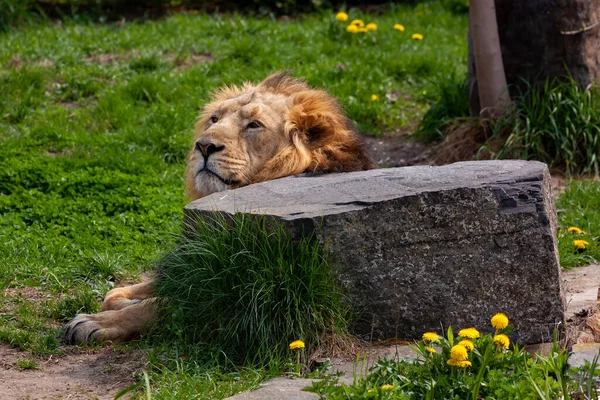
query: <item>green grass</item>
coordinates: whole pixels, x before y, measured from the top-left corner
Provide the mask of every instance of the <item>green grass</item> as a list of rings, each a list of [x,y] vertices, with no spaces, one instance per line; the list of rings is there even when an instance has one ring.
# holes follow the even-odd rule
[[[533,356],[517,346],[506,348],[494,342],[494,335],[509,335],[510,328],[483,335],[472,340],[454,334],[452,328],[448,328],[447,336],[434,341],[419,341],[413,347],[418,356],[414,359],[392,360],[377,360],[365,377],[355,377],[353,384],[340,384],[335,376],[315,383],[307,389],[327,399],[338,400],[353,398],[370,399],[424,400],[443,399],[461,400],[496,399],[538,399],[543,400],[566,399],[598,399],[596,382],[600,373],[598,366],[598,356],[580,368],[569,368],[567,350],[561,350],[555,339],[553,347],[549,354]],[[463,345],[466,339],[469,348]],[[508,342],[508,336],[502,339]]]
[[[362,130],[371,136],[394,130],[407,130],[428,106],[427,90],[438,75],[465,70],[467,19],[436,2],[415,6],[393,6],[380,16],[349,9],[350,17],[378,23],[377,31],[355,36],[345,31],[345,24],[334,20],[334,12],[315,13],[288,20],[231,15],[176,14],[157,21],[141,20],[127,23],[97,24],[80,19],[24,25],[0,35],[0,266],[0,340],[36,355],[63,351],[59,327],[79,312],[96,312],[104,294],[118,282],[136,278],[172,244],[171,234],[179,232],[182,215],[184,159],[191,146],[193,125],[209,94],[220,85],[260,80],[276,70],[287,69],[334,94]],[[153,354],[147,377],[155,398],[173,398],[182,391],[205,393],[207,398],[223,397],[265,378],[266,372],[256,369],[231,375],[231,364],[202,362],[188,347],[169,348],[140,344]],[[32,289],[36,296],[18,297],[16,292]],[[424,35],[424,41],[414,41],[409,38],[415,31]],[[394,23],[404,24],[406,32],[393,30]],[[211,349],[207,358],[219,359]],[[185,361],[173,352],[186,353]],[[379,101],[371,101],[371,94],[379,95]]]
[[[558,168],[571,175],[588,174],[600,175],[600,167],[598,156],[600,152],[600,87],[595,83],[585,88],[580,88],[573,78],[567,76],[560,80],[554,79],[546,81],[544,87],[531,87],[514,100],[514,105],[503,116],[486,124],[489,128],[489,133],[481,130],[481,142],[485,142],[480,149],[489,157],[499,159],[516,158],[546,162],[551,168]],[[436,81],[430,94],[433,105],[424,115],[413,137],[425,142],[442,141],[456,125],[470,116],[468,94],[466,80],[449,75]]]
[[[437,82],[448,76],[463,76],[466,68],[466,15],[452,13],[459,1],[445,1],[449,8],[437,2],[407,6],[394,6],[379,16],[350,10],[350,17],[377,23],[377,31],[355,35],[345,32],[345,24],[334,20],[332,11],[305,15],[289,20],[230,15],[177,14],[161,20],[103,24],[68,19],[18,27],[0,36],[0,341],[37,355],[61,352],[60,326],[79,312],[98,312],[101,298],[118,282],[136,278],[173,244],[172,233],[178,233],[184,204],[183,175],[196,115],[212,91],[223,84],[257,81],[274,71],[286,68],[336,96],[364,134],[377,135],[390,131],[408,131],[428,107]],[[195,349],[186,345],[168,346],[138,342],[149,354],[148,385],[154,398],[220,398],[253,386],[278,369],[236,369],[212,346]],[[597,222],[590,221],[587,235],[598,235]],[[424,41],[411,41],[411,33],[423,33]],[[404,24],[406,32],[392,30],[394,23]],[[592,252],[574,254],[583,263]],[[140,376],[139,394],[146,390],[145,380]],[[573,220],[585,218],[583,208]]]
[[[147,399],[149,394],[152,399],[160,400],[197,399],[216,399],[229,397],[246,390],[258,389],[260,383],[269,378],[280,374],[281,370],[274,368],[268,370],[260,368],[236,367],[230,364],[221,364],[222,358],[217,349],[209,349],[191,345],[185,346],[180,343],[159,345],[155,342],[152,347],[147,348],[149,367],[144,374],[138,374],[138,380],[135,384],[122,390],[123,394],[133,392],[135,399]]]
[[[508,114],[498,122],[496,130],[501,137],[507,137],[502,148],[497,155],[498,158],[510,158],[533,159],[545,162],[551,167],[558,167],[570,174],[594,174],[598,176],[600,172],[598,156],[600,152],[600,89],[597,84],[581,89],[571,77],[561,81],[547,81],[543,88],[530,88],[515,108],[514,112]]]
[[[32,358],[18,358],[16,364],[16,368],[20,370],[34,370],[39,369],[39,366],[36,360]]]
[[[457,122],[457,119],[465,119],[471,115],[469,107],[467,82],[466,84],[466,78],[459,78],[455,76],[446,76],[435,81],[429,94],[430,99],[433,103],[431,107],[426,111],[418,125],[414,135],[417,140],[428,143],[439,141],[444,139],[448,130]]]
[[[560,229],[558,235],[558,240],[561,264],[562,268],[570,268],[579,265],[584,265],[600,261],[600,181],[574,181],[562,195],[557,199],[557,208]],[[573,240],[584,240],[590,244],[582,251],[577,249],[573,244]],[[586,233],[580,234],[568,232],[568,227],[578,227]]]
[[[94,312],[101,297],[119,280],[137,276],[169,243],[169,233],[181,218],[184,163],[197,113],[212,91],[223,84],[260,80],[275,70],[291,68],[297,76],[305,76],[312,85],[325,88],[335,94],[359,126],[369,134],[377,134],[410,124],[427,106],[426,90],[430,81],[441,72],[464,69],[466,58],[466,17],[453,14],[438,3],[414,7],[393,7],[383,15],[368,15],[352,9],[349,16],[378,23],[378,30],[357,36],[344,31],[345,24],[335,20],[332,13],[306,15],[294,20],[274,20],[236,15],[208,15],[178,14],[162,20],[100,25],[67,20],[17,28],[0,36],[0,237],[0,289],[31,287],[62,299],[48,304],[48,312],[33,308],[32,312],[44,327],[61,322],[78,312]],[[38,352],[56,351],[55,347],[47,348],[38,340],[22,340],[18,346]],[[8,337],[22,325],[19,321],[9,321],[1,327]],[[410,34],[417,31],[426,36],[424,41],[411,41]],[[405,33],[391,29],[396,22],[404,23]],[[49,332],[42,329],[26,332],[34,337]],[[371,94],[379,94],[380,101],[371,101]]]
[[[237,365],[282,366],[291,355],[288,345],[299,338],[310,348],[315,349],[326,334],[346,335],[349,324],[349,307],[339,285],[332,276],[328,263],[318,242],[310,237],[292,239],[283,227],[259,217],[252,219],[242,216],[230,218],[216,215],[210,220],[198,220],[192,230],[179,238],[175,250],[167,253],[158,263],[160,277],[156,294],[163,299],[165,305],[162,335],[172,342],[174,337],[182,338],[183,342],[194,344],[203,343],[218,348],[223,358]]]

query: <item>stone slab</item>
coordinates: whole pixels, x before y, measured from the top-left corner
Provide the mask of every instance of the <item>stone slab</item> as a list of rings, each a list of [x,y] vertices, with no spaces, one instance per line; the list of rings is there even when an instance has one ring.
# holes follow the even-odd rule
[[[600,264],[592,264],[587,266],[578,267],[568,270],[562,271],[563,286],[566,291],[566,300],[567,304],[566,313],[567,319],[573,316],[577,313],[587,309],[597,303],[598,293],[600,286]]]
[[[330,359],[330,366],[326,373],[341,373],[338,383],[350,385],[359,379],[364,379],[367,375],[370,369],[378,360],[383,359],[404,360],[416,358],[418,354],[408,345],[403,344],[399,345],[366,346],[363,353],[356,358],[334,358]],[[311,385],[318,379],[290,379],[283,377],[277,377],[264,382],[259,389],[252,391],[244,392],[228,398],[226,400],[285,400],[289,399],[304,400],[316,399],[320,397],[313,393],[303,391],[303,389]]]
[[[308,379],[291,379],[280,377],[265,381],[258,390],[243,392],[234,396],[227,398],[227,400],[311,400],[320,398],[317,394],[303,391],[302,389],[311,385],[316,380]]]
[[[330,361],[331,363],[327,373],[343,373],[339,378],[339,383],[343,383],[349,385],[353,384],[356,380],[363,379],[369,374],[369,370],[374,366],[377,361],[384,359],[399,361],[410,361],[418,358],[417,354],[410,345],[404,344],[396,345],[369,345],[365,348],[365,352],[359,355],[355,358],[332,358]]]
[[[568,362],[569,366],[573,368],[578,368],[584,366],[586,361],[590,363],[597,357],[600,351],[600,343],[578,343],[572,346],[572,352],[569,357]]]
[[[419,338],[424,331],[442,331],[450,324],[456,328],[472,326],[485,330],[492,314],[505,311],[515,326],[514,339],[523,344],[551,341],[553,329],[565,322],[565,304],[561,286],[556,239],[556,216],[549,173],[545,163],[515,160],[466,162],[437,167],[420,166],[323,175],[303,175],[275,180],[214,194],[191,203],[184,211],[188,221],[218,212],[260,214],[284,224],[294,237],[311,234],[325,246],[332,262],[333,271],[339,278],[353,306],[363,316],[354,328],[355,332],[369,338]]]

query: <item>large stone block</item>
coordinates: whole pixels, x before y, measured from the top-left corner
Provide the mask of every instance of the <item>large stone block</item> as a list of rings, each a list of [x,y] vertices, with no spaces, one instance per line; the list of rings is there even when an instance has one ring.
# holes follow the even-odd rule
[[[440,331],[450,325],[456,328],[474,326],[485,330],[493,313],[503,311],[510,317],[521,344],[550,340],[553,329],[564,322],[565,306],[560,284],[560,271],[556,242],[556,216],[547,166],[538,162],[514,161],[460,162],[440,167],[419,166],[327,175],[303,175],[256,184],[231,191],[220,192],[191,203],[184,211],[188,218],[217,212],[262,214],[282,222],[294,236],[311,233],[324,244],[332,259],[334,268],[355,308],[361,312],[362,317],[355,327],[355,332],[381,338],[416,338],[426,331]]]

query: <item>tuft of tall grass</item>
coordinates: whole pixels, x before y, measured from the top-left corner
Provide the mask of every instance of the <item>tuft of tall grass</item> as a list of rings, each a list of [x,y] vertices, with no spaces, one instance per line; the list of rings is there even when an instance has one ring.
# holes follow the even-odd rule
[[[39,7],[36,7],[34,0],[0,0],[0,32],[7,32],[14,26],[24,22],[32,22],[38,17]]]
[[[562,167],[571,174],[599,173],[598,156],[600,152],[600,89],[596,83],[582,89],[572,78],[568,77],[562,80],[548,80],[543,87],[530,87],[517,104],[514,113],[508,114],[495,123],[496,136],[506,135],[506,130],[510,129],[508,136],[496,158],[510,158],[533,159],[545,162],[552,167]]]
[[[570,76],[562,79],[550,79],[542,86],[530,86],[526,92],[516,99],[514,108],[498,119],[487,123],[492,133],[480,149],[491,157],[500,159],[507,158],[531,159],[545,162],[551,167],[563,168],[568,174],[599,174],[600,134],[600,87],[595,83],[582,89]],[[456,119],[470,116],[466,80],[458,81],[454,76],[435,81],[431,97],[436,102],[425,114],[413,136],[424,142],[433,142],[446,138]]]
[[[284,361],[289,355],[289,343],[298,339],[304,340],[308,348],[316,346],[325,333],[345,333],[349,323],[349,308],[340,288],[331,274],[329,265],[320,245],[309,236],[293,241],[283,227],[260,217],[247,217],[239,214],[230,218],[218,214],[206,219],[198,219],[179,239],[177,248],[163,257],[158,263],[159,273],[157,293],[163,300],[163,317],[172,320],[162,326],[170,325],[165,332],[172,337],[174,332],[185,342],[205,343],[218,348],[232,362],[264,366]]]
[[[436,80],[432,85],[430,98],[435,100],[435,102],[424,115],[413,135],[418,140],[428,143],[438,141],[444,138],[450,126],[455,122],[457,118],[465,118],[470,116],[468,94],[466,78],[461,79],[453,75]]]

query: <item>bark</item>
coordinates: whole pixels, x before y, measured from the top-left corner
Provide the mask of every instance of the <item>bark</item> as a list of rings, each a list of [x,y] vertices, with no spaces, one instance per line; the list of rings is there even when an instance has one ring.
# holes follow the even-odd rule
[[[600,79],[600,0],[495,0],[497,24],[502,53],[503,63],[511,96],[515,98],[526,92],[530,85],[541,85],[549,78],[561,79],[569,74],[582,88]],[[473,47],[469,38],[469,61],[470,103],[474,114],[479,112],[478,88],[476,82],[476,72]]]
[[[470,2],[470,27],[476,71],[477,84],[482,117],[489,118],[495,118],[503,114],[510,103],[510,98],[505,75],[496,19],[494,0],[475,0]]]

